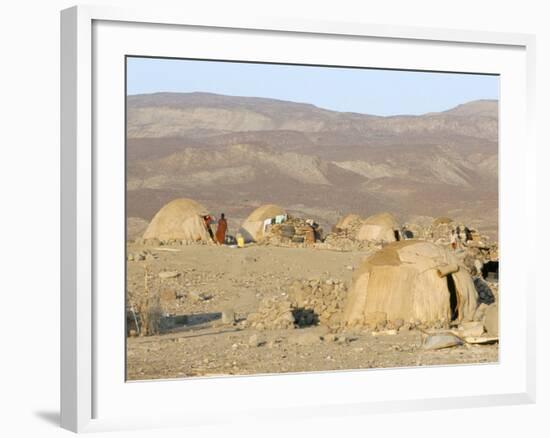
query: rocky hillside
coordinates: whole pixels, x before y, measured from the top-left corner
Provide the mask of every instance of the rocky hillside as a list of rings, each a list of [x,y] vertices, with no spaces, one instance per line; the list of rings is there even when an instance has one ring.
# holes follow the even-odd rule
[[[496,231],[498,190],[497,163],[498,102],[494,101],[477,101],[464,104],[447,111],[416,116],[398,116],[386,117],[330,111],[306,104],[267,99],[224,96],[205,93],[159,93],[128,97],[127,164],[128,215],[149,219],[163,203],[175,196],[193,197],[202,201],[216,214],[223,210],[238,220],[258,203],[275,202],[313,217],[327,224],[334,221],[341,212],[350,211],[367,214],[382,210],[392,210],[404,219],[409,215],[451,215],[474,223],[488,231]]]

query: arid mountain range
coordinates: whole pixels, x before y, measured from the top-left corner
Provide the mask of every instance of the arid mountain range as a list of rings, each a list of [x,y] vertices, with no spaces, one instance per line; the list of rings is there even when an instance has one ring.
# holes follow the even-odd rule
[[[451,216],[495,237],[498,229],[498,102],[491,100],[473,101],[443,112],[413,116],[407,115],[387,117],[331,111],[308,104],[261,98],[227,96],[205,93],[157,93],[127,97],[127,216],[149,220],[164,203],[176,197],[189,197],[200,201],[216,215],[223,211],[230,217],[230,230],[257,205],[276,202],[294,212],[316,219],[326,226],[333,224],[340,214],[350,212],[366,215],[388,210],[405,222],[413,216]]]

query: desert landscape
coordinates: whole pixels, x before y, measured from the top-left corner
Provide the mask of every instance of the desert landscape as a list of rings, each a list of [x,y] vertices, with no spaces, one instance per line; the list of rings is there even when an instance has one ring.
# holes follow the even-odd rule
[[[476,228],[496,239],[498,228],[498,102],[487,100],[470,102],[444,112],[413,116],[383,117],[323,110],[312,105],[261,98],[232,97],[205,93],[156,93],[129,96],[127,100],[127,217],[142,219],[142,228],[164,204],[179,196],[194,199],[208,206],[214,214],[226,213],[232,227],[238,227],[251,211],[263,204],[277,204],[301,216],[310,217],[328,228],[346,213],[356,213],[364,216],[390,210],[399,220],[406,221],[416,216],[447,216]]]
[[[229,96],[202,92],[164,93],[127,96],[126,193],[127,229],[127,380],[482,363],[498,361],[498,100],[476,100],[445,111],[414,116],[380,116],[332,111],[309,104],[263,98]],[[228,220],[222,242],[218,241],[218,222],[223,212]]]

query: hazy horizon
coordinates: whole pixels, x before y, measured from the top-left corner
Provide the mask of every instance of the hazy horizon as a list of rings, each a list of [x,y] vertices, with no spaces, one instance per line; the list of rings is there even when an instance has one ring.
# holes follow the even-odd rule
[[[499,76],[464,73],[442,73],[378,69],[307,66],[220,61],[207,61],[155,58],[127,57],[127,95],[163,93],[208,93],[236,97],[251,97],[273,99],[314,105],[319,108],[333,111],[383,116],[414,115],[445,111],[465,103],[478,100],[499,100]]]
[[[400,114],[396,113],[396,114],[383,115],[370,113],[362,113],[354,111],[341,111],[319,106],[310,102],[300,101],[296,101],[274,98],[259,96],[251,96],[235,95],[216,93],[205,91],[196,90],[196,91],[183,92],[173,91],[160,91],[145,93],[127,94],[127,97],[144,96],[158,94],[208,94],[233,98],[247,98],[267,99],[284,102],[307,105],[312,105],[317,108],[323,110],[337,112],[364,115],[369,115],[379,117],[415,116],[420,116],[432,113],[443,112],[451,110],[459,106],[474,102],[485,101],[491,101],[498,102],[498,99],[477,99],[465,101],[444,109],[437,111],[430,111],[426,113],[412,114],[405,114],[407,113]]]

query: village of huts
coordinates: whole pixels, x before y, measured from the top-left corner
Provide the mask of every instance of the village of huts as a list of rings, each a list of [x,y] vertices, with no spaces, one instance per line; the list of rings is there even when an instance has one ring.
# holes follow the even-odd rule
[[[342,215],[332,224],[323,224],[306,214],[274,204],[254,205],[239,215],[216,211],[214,206],[182,198],[172,200],[159,209],[150,222],[138,228],[127,223],[127,369],[129,379],[136,379],[267,373],[491,362],[498,361],[498,244],[467,223],[448,217],[403,220],[389,212],[375,212],[366,218],[352,212]]]

